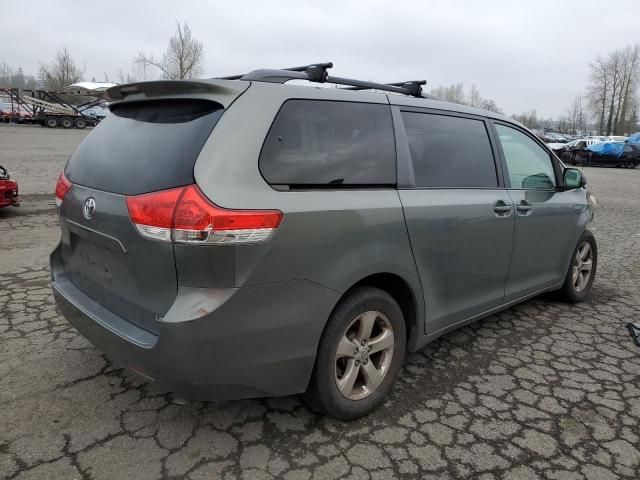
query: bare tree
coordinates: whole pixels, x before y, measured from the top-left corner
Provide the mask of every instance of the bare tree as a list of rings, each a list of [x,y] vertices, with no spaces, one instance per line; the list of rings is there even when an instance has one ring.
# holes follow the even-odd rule
[[[449,102],[468,105],[498,113],[503,113],[492,99],[484,99],[475,85],[472,85],[468,94],[465,94],[463,83],[457,83],[447,87],[438,87],[431,90],[430,94],[435,97]]]
[[[118,83],[123,84],[133,83],[137,81],[136,80],[135,76],[131,75],[130,73],[126,73],[126,75],[123,71],[121,67],[117,73]]]
[[[606,134],[610,136],[613,132],[613,121],[615,113],[615,106],[616,98],[618,98],[620,91],[622,60],[620,51],[614,51],[609,55],[608,62],[608,74],[610,78],[611,89],[611,93],[609,97],[608,116],[606,127]]]
[[[75,63],[66,47],[62,47],[57,51],[56,56],[53,62],[49,64],[40,64],[39,79],[43,87],[48,90],[58,91],[69,85],[73,84],[82,80],[86,69],[78,67]]]
[[[443,87],[441,86],[431,90],[431,94],[436,97],[442,100],[454,103],[465,104],[465,100],[464,87],[462,83],[452,84],[452,85],[448,87]]]
[[[589,65],[591,71],[590,75],[589,96],[590,106],[598,121],[598,129],[601,134],[604,132],[604,126],[607,103],[607,98],[609,94],[609,81],[608,64],[606,60],[599,56],[594,62]]]
[[[634,124],[632,120],[633,106],[638,103],[638,85],[640,81],[640,45],[629,46],[609,53],[606,58],[599,57],[590,66],[591,70],[589,92],[589,105],[598,122],[599,133],[609,135],[613,133],[620,134],[627,133],[632,129]]]
[[[637,103],[635,95],[640,79],[640,45],[628,46],[622,51],[623,65],[623,73],[621,91],[618,102],[614,128],[617,133],[625,133],[625,131],[630,133],[633,125],[627,124],[629,107]]]
[[[490,99],[483,99],[480,105],[480,109],[481,108],[488,111],[496,113],[503,113],[502,111],[497,105],[494,100]]]
[[[482,98],[478,89],[476,85],[472,85],[469,92],[469,105],[473,107],[479,107],[481,106]]]
[[[537,111],[534,109],[529,112],[527,112],[520,114],[516,114],[512,115],[513,119],[521,123],[527,127],[533,129],[537,129],[541,127],[541,123],[537,116]]]
[[[169,39],[169,44],[161,59],[156,59],[153,54],[147,55],[141,52],[137,56],[134,61],[144,73],[143,77],[146,78],[148,68],[152,67],[159,70],[162,78],[169,79],[181,79],[196,78],[203,73],[204,49],[203,43],[193,38],[190,28],[186,22],[182,24],[176,21],[176,31],[173,36]]]
[[[578,93],[567,110],[566,120],[567,124],[567,133],[576,134],[579,132],[584,133],[586,130],[586,119],[584,114],[582,94]]]
[[[570,133],[570,119],[568,115],[561,115],[556,123],[556,129],[561,133],[565,134]]]

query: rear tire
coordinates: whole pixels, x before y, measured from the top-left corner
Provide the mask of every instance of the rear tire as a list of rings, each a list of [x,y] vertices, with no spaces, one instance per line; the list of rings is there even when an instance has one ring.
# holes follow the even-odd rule
[[[573,303],[578,303],[584,301],[590,293],[597,269],[597,244],[594,236],[589,230],[585,230],[575,248],[572,255],[571,260],[564,284],[559,293],[561,299]]]
[[[344,421],[350,421],[369,414],[383,402],[394,384],[405,357],[406,347],[406,326],[402,312],[396,301],[385,291],[371,287],[359,287],[342,299],[331,314],[320,341],[313,373],[309,386],[304,398],[308,405],[314,410]]]
[[[83,118],[76,118],[74,123],[76,128],[78,129],[82,129],[86,128],[87,124],[86,120]]]
[[[55,117],[46,117],[45,120],[45,126],[46,126],[50,128],[56,128],[59,124],[58,119]]]
[[[62,117],[60,120],[60,124],[62,128],[68,129],[73,127],[73,121],[71,118],[67,117]]]

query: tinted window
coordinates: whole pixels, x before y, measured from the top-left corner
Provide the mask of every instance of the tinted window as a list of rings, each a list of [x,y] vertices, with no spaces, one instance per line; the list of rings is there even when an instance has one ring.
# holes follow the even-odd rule
[[[296,185],[325,184],[346,185],[381,184],[396,184],[395,145],[389,105],[368,104],[330,101],[289,100],[282,106],[266,138],[259,161],[261,173],[270,184]]]
[[[421,187],[452,188],[461,187],[497,187],[498,183],[493,154],[484,121],[443,115],[403,112],[403,120],[408,139],[413,166],[416,186]]]
[[[213,102],[197,100],[164,100],[162,101],[132,102],[114,106],[112,111],[84,140],[72,155],[65,170],[66,175],[72,182],[93,188],[121,194],[138,194],[194,183],[193,170],[196,159],[222,112],[221,106]]]
[[[556,183],[550,155],[534,141],[523,133],[513,128],[497,124],[496,128],[505,157],[511,188],[520,189],[553,189]]]

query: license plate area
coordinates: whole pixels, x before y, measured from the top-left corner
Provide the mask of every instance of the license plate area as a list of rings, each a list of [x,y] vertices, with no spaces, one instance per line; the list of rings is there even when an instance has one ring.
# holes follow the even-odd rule
[[[99,243],[94,243],[87,239],[72,232],[70,236],[71,249],[73,257],[73,262],[75,269],[85,269],[86,274],[99,283],[111,284],[113,279],[113,266],[114,261],[113,257],[114,253],[113,249],[107,247]]]

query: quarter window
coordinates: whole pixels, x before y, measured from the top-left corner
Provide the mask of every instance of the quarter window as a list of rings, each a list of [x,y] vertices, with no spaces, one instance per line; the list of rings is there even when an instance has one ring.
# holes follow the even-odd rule
[[[502,125],[496,123],[496,129],[504,154],[509,177],[512,189],[554,189],[556,185],[554,172],[550,155],[528,136],[516,129]]]
[[[490,188],[498,186],[494,157],[485,124],[480,120],[435,114],[403,112],[402,116],[409,144],[416,187],[447,188]]]
[[[302,100],[289,100],[281,108],[267,136],[260,156],[259,165],[261,173],[270,184],[291,185],[333,185],[337,186],[366,185],[394,185],[396,181],[395,143],[390,109],[388,105],[330,101]]]

